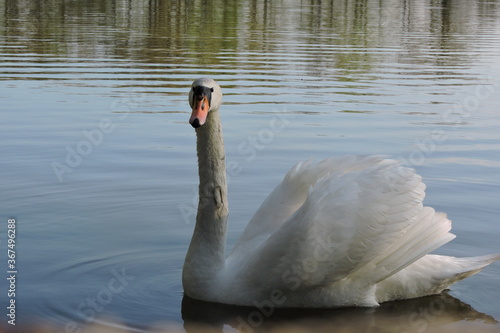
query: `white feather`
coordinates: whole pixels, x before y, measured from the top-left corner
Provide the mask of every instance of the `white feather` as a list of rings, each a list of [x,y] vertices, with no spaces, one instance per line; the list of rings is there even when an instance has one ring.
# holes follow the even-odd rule
[[[315,163],[309,160],[296,165],[263,203],[252,219],[227,260],[224,283],[227,293],[223,296],[238,304],[246,304],[249,292],[257,299],[263,299],[277,289],[286,296],[286,306],[312,306],[316,307],[357,305],[372,306],[384,301],[402,298],[411,298],[439,292],[453,283],[477,271],[479,267],[474,260],[425,255],[456,237],[450,233],[451,223],[443,213],[436,213],[433,208],[423,206],[425,185],[413,170],[401,167],[398,162],[375,156],[348,156]],[[447,264],[445,270],[424,269],[426,262],[431,266]],[[498,257],[493,256],[482,262],[481,268]],[[419,277],[421,282],[415,281],[412,285],[410,276]],[[420,271],[428,273],[426,279],[422,279]],[[416,287],[404,288],[411,285]]]

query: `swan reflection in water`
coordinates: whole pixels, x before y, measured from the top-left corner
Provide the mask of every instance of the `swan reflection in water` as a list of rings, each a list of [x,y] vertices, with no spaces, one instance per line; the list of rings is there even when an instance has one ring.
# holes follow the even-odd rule
[[[233,306],[197,300],[184,296],[182,303],[182,317],[184,321],[184,329],[188,332],[228,332],[227,326],[241,332],[328,332],[333,329],[344,332],[475,332],[500,332],[500,324],[491,316],[477,311],[469,305],[450,295],[447,290],[440,294],[413,299],[383,303],[378,307],[374,308],[303,309],[290,309],[274,308],[271,302],[259,304],[254,307]]]

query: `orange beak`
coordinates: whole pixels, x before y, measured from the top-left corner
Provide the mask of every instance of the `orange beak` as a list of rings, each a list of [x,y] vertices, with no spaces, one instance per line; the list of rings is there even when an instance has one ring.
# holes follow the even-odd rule
[[[189,123],[195,128],[197,128],[204,124],[206,120],[209,110],[209,102],[207,96],[204,96],[200,99],[199,99],[195,97],[194,99],[194,103],[191,116],[189,120]]]

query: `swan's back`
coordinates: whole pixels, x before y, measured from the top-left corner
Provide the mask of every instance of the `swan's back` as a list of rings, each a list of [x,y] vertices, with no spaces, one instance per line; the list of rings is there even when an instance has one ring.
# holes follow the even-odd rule
[[[416,297],[441,291],[450,284],[498,258],[494,256],[478,259],[470,264],[464,258],[458,265],[452,257],[430,256],[425,255],[456,237],[450,233],[451,223],[444,214],[423,205],[425,186],[418,175],[411,169],[400,166],[398,162],[375,156],[348,156],[319,162],[305,161],[295,166],[264,202],[251,220],[227,261],[219,292],[221,296],[232,303],[250,305],[252,300],[268,299],[272,294],[278,292],[283,295],[285,306],[372,306],[391,299]],[[438,274],[437,265],[446,268],[446,274]],[[428,265],[412,263],[423,259]]]

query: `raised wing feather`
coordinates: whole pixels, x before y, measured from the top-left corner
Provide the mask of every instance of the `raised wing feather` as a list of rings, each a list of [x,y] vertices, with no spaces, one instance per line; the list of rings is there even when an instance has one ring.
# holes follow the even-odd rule
[[[322,174],[318,177],[308,177],[316,182],[308,185],[309,189],[303,194],[305,184],[297,186],[293,182],[316,167],[311,164],[291,171],[258,211],[231,256],[233,260],[239,258],[239,251],[253,249],[252,253],[241,253],[246,263],[239,272],[251,284],[293,291],[306,288],[328,286],[351,278],[361,288],[373,285],[392,275],[453,238],[449,232],[451,225],[446,216],[422,205],[425,187],[420,178],[410,169],[401,167],[398,162],[377,157],[350,157],[350,159],[330,160],[316,164]],[[300,193],[286,193],[285,188],[301,188]],[[295,199],[292,206],[284,206],[291,197]],[[265,214],[279,207],[282,213]],[[326,166],[333,166],[329,172]],[[294,171],[300,176],[295,178]]]
[[[382,156],[372,156],[353,155],[336,158],[332,158],[315,163],[313,160],[307,160],[297,163],[285,176],[283,180],[264,201],[252,218],[233,249],[233,253],[243,249],[247,246],[253,246],[257,243],[264,241],[278,229],[282,226],[285,221],[303,205],[309,193],[310,188],[326,175],[338,172],[344,173],[354,170],[359,170],[367,167],[382,160]]]

